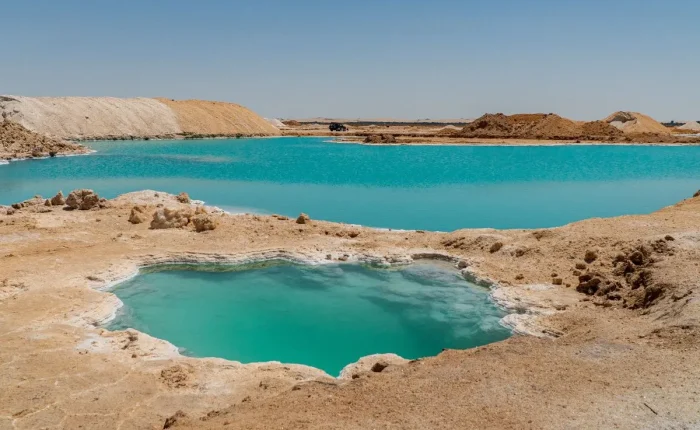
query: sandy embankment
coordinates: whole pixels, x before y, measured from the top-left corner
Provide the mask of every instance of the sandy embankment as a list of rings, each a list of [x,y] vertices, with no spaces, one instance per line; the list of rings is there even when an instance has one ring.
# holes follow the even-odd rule
[[[179,229],[157,230],[127,221],[136,199],[148,216],[159,204],[186,210],[188,206],[163,193],[148,192],[120,197],[93,211],[67,211],[59,206],[29,205],[0,219],[0,427],[35,428],[52,425],[64,428],[162,428],[167,424],[176,428],[385,428],[691,428],[700,424],[700,322],[698,263],[700,259],[700,198],[693,198],[649,215],[587,220],[551,230],[460,230],[450,233],[383,231],[318,221],[302,225],[283,217],[216,215],[217,229],[196,234],[191,225]],[[139,265],[163,262],[229,262],[278,257],[317,261],[329,255],[332,260],[372,260],[398,265],[422,257],[447,256],[461,263],[464,273],[499,285],[494,294],[527,317],[516,322],[538,336],[515,336],[505,341],[465,351],[451,350],[434,357],[385,368],[380,372],[354,370],[356,378],[335,380],[310,367],[270,363],[247,365],[216,359],[196,359],[178,356],[170,345],[135,331],[110,333],[93,325],[109,317],[119,302],[114,295],[96,289],[134,272]]]
[[[194,135],[217,136],[263,136],[280,135],[279,130],[245,107],[231,103],[190,100],[186,101],[172,101],[168,99],[96,97],[42,97],[0,96],[0,115],[4,120],[20,124],[30,131],[53,138],[73,140],[143,138],[167,138],[190,137]]]
[[[313,136],[311,135],[332,136],[341,141],[357,143],[380,144],[434,144],[505,145],[553,145],[591,143],[604,144],[700,144],[700,138],[676,135],[660,123],[645,115],[633,112],[617,112],[602,120],[596,121],[576,121],[553,114],[486,114],[465,125],[453,126],[442,124],[422,124],[418,123],[399,125],[388,123],[369,124],[365,123],[351,124],[349,132],[333,133],[328,130],[328,124],[287,122],[288,127],[282,131],[284,135]]]

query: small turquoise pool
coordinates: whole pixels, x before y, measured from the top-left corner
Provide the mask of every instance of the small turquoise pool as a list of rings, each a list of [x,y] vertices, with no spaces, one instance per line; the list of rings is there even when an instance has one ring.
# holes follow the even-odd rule
[[[78,188],[91,188],[109,199],[125,192],[148,189],[177,193],[185,191],[195,198],[233,212],[278,213],[293,216],[305,211],[313,218],[385,228],[450,231],[461,228],[536,228],[557,226],[586,218],[648,213],[688,197],[697,191],[700,174],[700,146],[557,146],[543,147],[429,146],[374,146],[328,143],[322,138],[291,138],[174,141],[129,141],[88,143],[97,153],[87,156],[25,161],[0,166],[0,204],[10,204],[38,194],[49,196],[61,189],[65,192]]]
[[[279,262],[269,262],[242,266],[166,266],[147,269],[135,278],[117,286],[114,292],[125,304],[108,328],[116,330],[130,327],[168,341],[179,347],[184,354],[199,357],[220,357],[245,363],[275,361],[315,366],[334,376],[346,365],[364,356],[379,353],[394,353],[409,359],[435,355],[445,348],[468,348],[506,339],[511,333],[498,323],[505,314],[490,301],[487,289],[467,283],[458,272],[449,267],[435,264],[416,264],[398,269],[382,269],[350,264],[310,266]]]

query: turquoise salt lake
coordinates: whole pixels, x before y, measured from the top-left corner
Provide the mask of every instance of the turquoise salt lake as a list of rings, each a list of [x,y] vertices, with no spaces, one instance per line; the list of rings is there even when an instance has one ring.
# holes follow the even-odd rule
[[[369,146],[323,142],[324,138],[272,138],[268,139],[88,142],[98,153],[86,156],[15,162],[0,167],[0,204],[9,204],[39,194],[49,196],[61,189],[66,192],[76,188],[91,188],[107,198],[129,191],[152,189],[176,193],[186,190],[192,197],[233,212],[278,213],[293,216],[305,211],[313,218],[379,227],[446,231],[469,227],[524,228],[551,227],[586,218],[650,212],[690,196],[697,190],[700,177],[700,147],[683,146],[500,146]]]
[[[435,355],[445,348],[469,348],[505,339],[510,333],[498,323],[504,314],[489,301],[487,289],[468,284],[457,271],[437,264],[416,264],[398,269],[381,269],[349,264],[309,266],[280,262],[270,262],[241,266],[170,266],[147,269],[138,276],[117,286],[113,292],[125,303],[109,329],[134,328],[173,343],[185,354],[201,357],[213,356],[244,362],[277,361],[315,366],[336,377],[344,366],[366,355],[378,353],[394,353],[409,359]]]
[[[130,191],[150,189],[176,193],[186,190],[192,197],[233,212],[278,213],[293,216],[306,211],[312,218],[397,229],[451,230],[470,227],[523,228],[553,227],[586,218],[650,212],[690,196],[700,187],[700,147],[644,146],[367,146],[324,142],[322,137],[218,140],[91,142],[95,155],[15,162],[0,167],[0,204],[9,204],[40,194],[49,197],[61,189],[91,188],[108,198]],[[225,268],[207,266],[149,269],[114,289],[125,305],[110,328],[132,327],[169,341],[193,356],[214,356],[249,362],[272,360],[312,365],[336,376],[342,367],[367,354],[391,352],[410,358],[432,355],[447,347],[465,348],[505,339],[510,333],[497,322],[504,315],[488,299],[488,290],[467,284],[456,272],[438,266],[420,264],[397,270],[383,270],[351,265],[305,266],[277,263]]]

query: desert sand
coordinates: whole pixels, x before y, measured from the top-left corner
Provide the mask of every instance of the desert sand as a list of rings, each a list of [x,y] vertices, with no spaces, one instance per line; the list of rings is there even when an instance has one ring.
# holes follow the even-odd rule
[[[85,190],[67,198],[58,195],[49,206],[40,196],[0,212],[0,428],[199,428],[294,429],[317,428],[438,428],[549,429],[572,428],[694,428],[700,426],[700,195],[647,215],[588,220],[553,229],[525,230],[460,230],[449,233],[377,230],[305,218],[302,224],[282,216],[230,215],[193,205],[188,198],[150,191],[128,194],[108,202]],[[146,265],[173,262],[243,262],[279,258],[303,262],[373,262],[377,264],[404,264],[427,258],[452,261],[468,279],[491,287],[493,299],[516,312],[503,321],[520,333],[504,341],[468,350],[447,350],[435,357],[406,362],[390,357],[371,357],[350,368],[340,380],[313,368],[286,363],[242,364],[219,359],[199,359],[180,356],[172,345],[134,330],[110,332],[100,327],[119,307],[118,299],[104,289]],[[379,373],[369,368],[379,360],[386,360]]]

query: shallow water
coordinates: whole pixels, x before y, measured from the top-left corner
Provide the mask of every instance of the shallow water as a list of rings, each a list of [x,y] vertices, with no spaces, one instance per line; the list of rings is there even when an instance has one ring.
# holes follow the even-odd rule
[[[242,266],[174,266],[151,269],[116,287],[114,292],[125,304],[109,329],[134,328],[170,342],[182,349],[185,354],[201,357],[215,356],[243,362],[277,361],[310,365],[335,375],[346,365],[366,355],[391,352],[410,359],[438,354],[444,348],[468,348],[505,339],[511,334],[498,323],[504,314],[488,299],[488,290],[468,283],[456,271],[433,264],[417,264],[399,269],[378,269],[349,264],[339,265],[307,266],[278,262]]]
[[[467,227],[528,228],[557,226],[585,218],[650,212],[688,197],[697,190],[700,173],[700,147],[603,146],[506,147],[462,146],[371,146],[325,143],[323,138],[274,138],[270,139],[93,142],[88,144],[99,152],[93,155],[18,162],[0,166],[0,204],[8,204],[28,198],[35,194],[52,195],[59,189],[91,188],[109,198],[128,191],[152,189],[176,193],[185,191],[195,198],[234,212],[279,213],[292,216],[304,211],[314,218],[380,227],[447,231]]]

